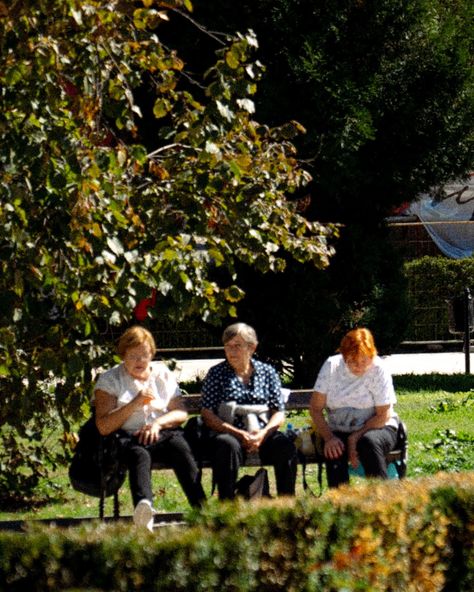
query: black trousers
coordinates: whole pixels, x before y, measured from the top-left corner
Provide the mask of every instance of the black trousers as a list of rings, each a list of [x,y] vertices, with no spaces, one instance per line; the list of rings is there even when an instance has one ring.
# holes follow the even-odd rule
[[[191,506],[200,506],[205,499],[205,494],[201,484],[199,471],[194,457],[188,443],[184,438],[182,430],[176,429],[167,429],[160,432],[159,440],[153,444],[144,446],[138,442],[137,438],[124,432],[120,439],[122,459],[128,467],[130,487],[134,506],[142,499],[153,500],[153,496],[151,480],[151,470],[152,462],[166,462],[172,467],[181,486]]]
[[[367,431],[357,442],[357,452],[367,477],[377,477],[383,479],[388,479],[387,466],[385,455],[396,447],[397,429],[387,425],[386,427]],[[349,473],[347,449],[347,441],[350,434],[341,432],[334,432],[334,435],[343,441],[345,445],[345,449],[343,455],[339,458],[335,460],[325,459],[328,487],[337,487],[341,484],[349,482]]]
[[[213,468],[214,480],[217,486],[218,494],[220,499],[232,499],[235,495],[235,486],[238,476],[238,472],[245,459],[245,452],[237,438],[227,433],[212,433],[209,438],[208,448]],[[277,491],[278,495],[294,495],[297,469],[297,453],[293,442],[282,432],[277,431],[270,434],[259,447],[259,454],[262,464],[273,465],[275,473]]]

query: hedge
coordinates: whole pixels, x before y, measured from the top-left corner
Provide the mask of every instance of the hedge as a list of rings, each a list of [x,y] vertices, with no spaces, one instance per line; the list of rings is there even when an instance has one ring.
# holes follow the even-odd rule
[[[426,256],[406,263],[404,269],[408,284],[409,301],[412,312],[412,322],[405,339],[410,340],[445,340],[454,338],[449,329],[449,301],[454,298],[462,298],[466,287],[469,287],[474,298],[474,257],[457,260],[439,256],[435,257]]]
[[[253,504],[237,502],[223,504],[211,503],[202,513],[191,516],[189,525],[156,529],[153,534],[138,532],[128,523],[109,524],[97,523],[69,529],[30,527],[26,533],[0,532],[0,589],[4,590],[105,591],[278,591],[371,592],[470,591],[474,589],[474,473],[440,474],[434,477],[396,482],[369,482],[328,492],[322,498],[277,499]]]

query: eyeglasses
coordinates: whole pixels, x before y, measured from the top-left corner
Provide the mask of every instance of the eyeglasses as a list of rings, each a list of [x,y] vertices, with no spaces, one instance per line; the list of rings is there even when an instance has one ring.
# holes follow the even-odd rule
[[[238,343],[236,344],[225,344],[224,347],[225,350],[234,351],[238,352],[248,348],[248,344],[242,344]]]
[[[134,362],[145,361],[149,360],[152,358],[151,354],[142,355],[130,354],[126,354],[125,357],[126,359]]]

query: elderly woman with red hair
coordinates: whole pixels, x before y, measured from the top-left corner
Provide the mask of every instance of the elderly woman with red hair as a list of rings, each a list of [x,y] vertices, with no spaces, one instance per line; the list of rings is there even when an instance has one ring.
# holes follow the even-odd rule
[[[385,454],[395,447],[397,434],[398,418],[393,409],[396,399],[392,379],[381,358],[377,356],[377,352],[372,334],[367,328],[358,328],[348,332],[341,341],[338,354],[328,358],[323,365],[316,380],[310,406],[310,413],[317,432],[321,435],[324,441],[324,452],[329,487],[336,487],[349,481],[349,462],[355,470],[361,463],[367,476],[388,479]]]

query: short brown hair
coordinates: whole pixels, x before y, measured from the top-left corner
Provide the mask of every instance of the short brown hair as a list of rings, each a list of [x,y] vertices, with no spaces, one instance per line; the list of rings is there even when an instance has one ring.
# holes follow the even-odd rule
[[[142,326],[136,325],[135,326],[129,327],[122,335],[119,339],[117,346],[117,351],[120,357],[124,357],[128,349],[145,344],[149,345],[152,355],[154,356],[156,352],[156,345],[152,334]]]
[[[358,328],[350,331],[342,338],[338,351],[346,358],[351,355],[358,354],[363,354],[372,358],[377,355],[377,351],[372,333],[369,329],[363,328]]]

